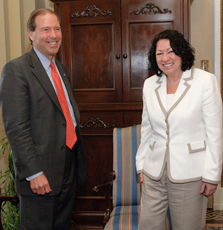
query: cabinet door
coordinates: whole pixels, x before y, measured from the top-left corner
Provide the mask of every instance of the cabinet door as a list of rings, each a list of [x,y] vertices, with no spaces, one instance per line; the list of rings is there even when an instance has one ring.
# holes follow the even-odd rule
[[[75,98],[78,103],[92,103],[117,102],[122,100],[122,92],[121,61],[120,57],[121,45],[120,18],[120,0],[108,0],[104,1],[96,0],[91,1],[87,0],[82,1],[71,1],[61,4],[59,13],[62,19],[63,41],[61,52],[63,62],[68,66],[71,74],[71,81]]]
[[[151,1],[145,0],[121,0],[122,14],[122,47],[123,69],[123,101],[127,102],[142,101],[142,87],[145,79],[154,74],[153,72],[149,71],[147,67],[148,63],[148,59],[147,56],[150,45],[154,35],[166,29],[175,29],[188,36],[188,22],[189,2],[186,0],[155,0]]]

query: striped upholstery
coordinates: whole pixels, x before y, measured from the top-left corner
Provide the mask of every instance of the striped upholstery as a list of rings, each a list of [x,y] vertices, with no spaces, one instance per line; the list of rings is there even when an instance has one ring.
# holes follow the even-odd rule
[[[113,210],[109,222],[106,224],[105,229],[116,230],[123,230],[138,229],[139,216],[140,208],[140,183],[137,183],[137,178],[135,157],[140,141],[140,125],[123,128],[114,128],[113,135],[113,169],[116,173],[116,178],[113,184]]]
[[[116,174],[116,178],[113,183],[113,210],[110,216],[110,218],[104,229],[107,230],[137,230],[139,221],[140,209],[140,202],[141,190],[140,184],[138,180],[136,169],[136,153],[140,143],[140,125],[130,126],[132,127],[120,128],[114,128],[113,133],[113,169]],[[168,215],[166,230],[172,230],[171,225],[168,224],[170,215],[168,209]]]

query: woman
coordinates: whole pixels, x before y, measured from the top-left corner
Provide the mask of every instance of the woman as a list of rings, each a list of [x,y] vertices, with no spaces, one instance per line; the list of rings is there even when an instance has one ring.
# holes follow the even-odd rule
[[[196,68],[192,68],[194,61],[194,50],[181,34],[177,31],[171,30],[165,30],[154,37],[149,53],[149,69],[154,70],[156,74],[145,81],[143,89],[143,108],[141,128],[141,142],[137,153],[136,160],[137,171],[140,175],[140,180],[142,184],[141,212],[140,217],[139,230],[160,230],[165,229],[165,215],[169,206],[173,230],[201,230],[205,229],[207,203],[207,197],[214,193],[221,178],[222,160],[222,103],[218,83],[214,75]]]

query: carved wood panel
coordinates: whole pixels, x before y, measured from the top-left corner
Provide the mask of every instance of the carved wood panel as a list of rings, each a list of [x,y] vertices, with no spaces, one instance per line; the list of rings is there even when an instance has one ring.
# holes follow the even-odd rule
[[[183,32],[188,30],[187,25],[183,24],[184,15],[183,10],[185,7],[184,1],[180,0],[156,1],[122,0],[121,2],[122,12],[122,53],[127,57],[123,59],[123,101],[142,101],[142,88],[145,79],[154,74],[154,72],[148,72],[147,67],[148,63],[147,56],[150,45],[154,35],[166,29],[176,29]],[[187,38],[188,33],[186,35]]]
[[[102,1],[96,0],[92,2],[88,1],[78,1],[70,2],[70,21],[69,25],[70,29],[71,57],[71,68],[72,84],[75,98],[78,103],[92,103],[117,102],[122,100],[122,79],[121,60],[117,58],[120,53],[121,38],[120,21],[120,11],[115,10],[120,7],[120,0],[114,0]]]

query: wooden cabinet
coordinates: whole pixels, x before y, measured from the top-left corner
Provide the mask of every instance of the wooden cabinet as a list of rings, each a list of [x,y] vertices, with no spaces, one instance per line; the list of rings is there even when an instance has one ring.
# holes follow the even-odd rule
[[[84,218],[83,227],[88,223],[88,227],[93,229],[102,227],[103,212],[104,208],[103,199],[103,192],[96,194],[92,193],[92,189],[95,185],[103,182],[103,177],[105,173],[112,171],[112,133],[113,127],[122,127],[136,124],[141,122],[142,99],[142,87],[145,79],[154,74],[147,70],[147,55],[151,41],[155,34],[165,29],[175,29],[184,34],[187,39],[189,38],[189,0],[105,0],[53,0],[55,10],[61,19],[61,23],[63,35],[63,42],[58,57],[69,69],[74,96],[78,104],[81,115],[82,133],[88,165],[88,171],[86,185],[78,187],[77,201],[74,210],[77,222]]]

